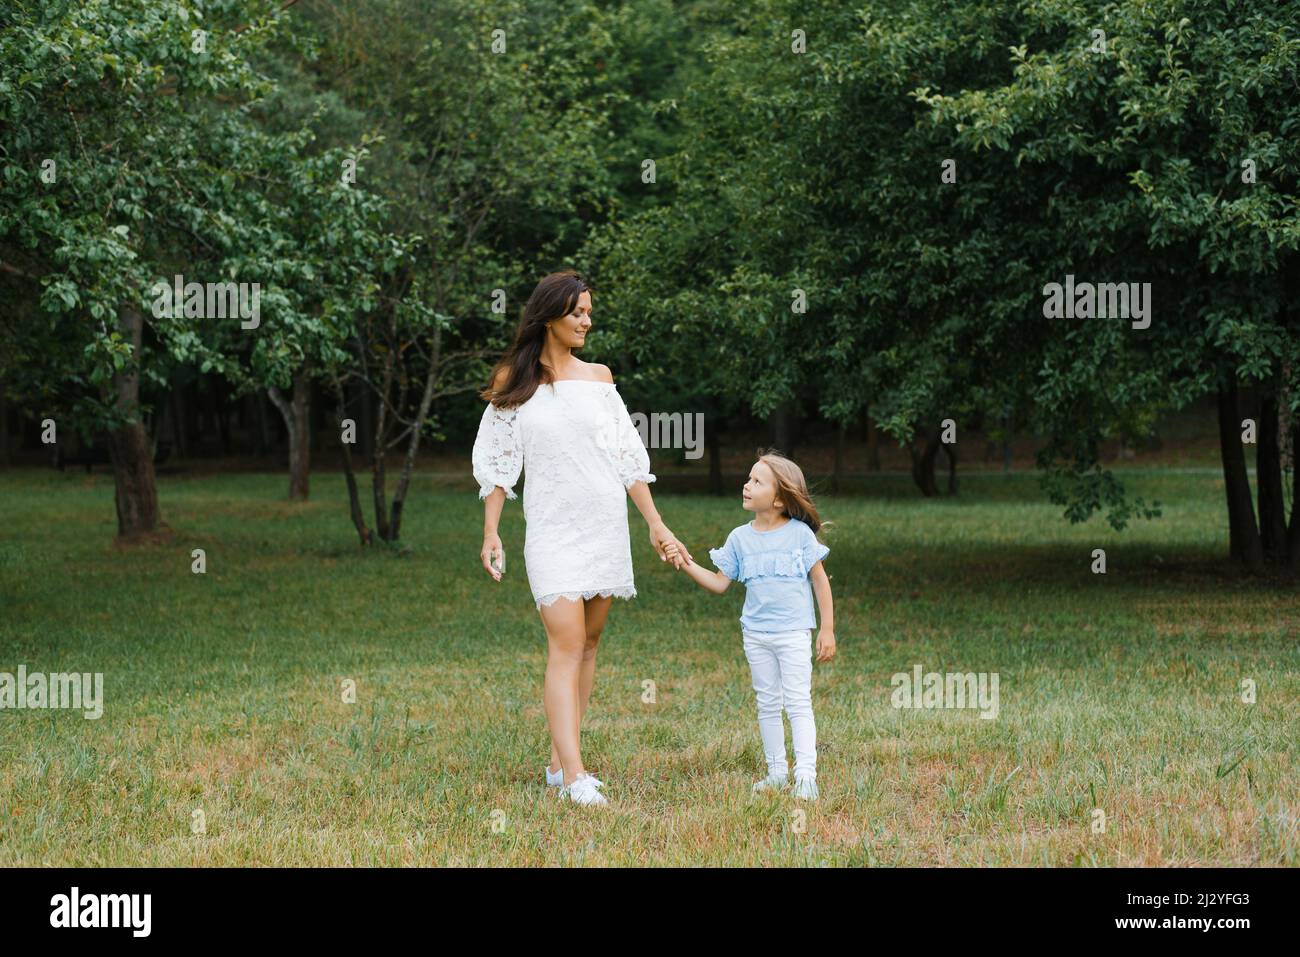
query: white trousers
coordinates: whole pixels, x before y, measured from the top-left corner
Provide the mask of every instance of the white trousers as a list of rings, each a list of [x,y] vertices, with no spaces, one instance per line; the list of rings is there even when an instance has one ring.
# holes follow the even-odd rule
[[[756,695],[759,727],[769,774],[788,775],[784,728],[780,713],[784,709],[790,721],[795,759],[795,777],[816,775],[816,733],[811,701],[812,653],[812,632],[806,629],[792,632],[742,632],[744,650],[750,666],[753,686]]]

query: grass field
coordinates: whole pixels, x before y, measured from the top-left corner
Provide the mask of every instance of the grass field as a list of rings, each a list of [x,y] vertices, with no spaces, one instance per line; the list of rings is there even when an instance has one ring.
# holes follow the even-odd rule
[[[357,549],[339,475],[316,474],[310,505],[288,505],[282,474],[163,478],[159,491],[170,542],[117,548],[110,475],[0,472],[5,521],[0,544],[0,672],[103,672],[105,705],[99,721],[68,711],[0,710],[0,865],[1296,865],[1300,862],[1298,746],[1300,739],[1300,608],[1295,583],[1241,580],[1222,562],[1227,534],[1222,485],[1213,471],[1127,472],[1136,492],[1162,500],[1165,516],[1117,535],[1101,522],[1071,528],[1042,497],[1032,474],[966,476],[959,501],[920,501],[904,477],[876,479],[865,496],[824,498],[840,657],[813,672],[822,800],[812,805],[749,793],[763,762],[737,620],[744,589],[710,596],[657,560],[629,503],[639,597],[613,605],[583,739],[587,765],[605,781],[610,809],[563,806],[540,783],[549,747],[539,694],[545,641],[524,574],[522,511],[510,501],[501,530],[509,554],[506,581],[495,585],[477,564],[482,517],[473,488],[417,480],[406,515],[406,552]],[[924,670],[998,673],[1000,713],[891,708],[892,673]],[[658,508],[699,560],[746,516],[736,499],[660,494]],[[1106,548],[1108,574],[1091,573],[1091,549]],[[207,575],[191,573],[191,549],[206,549]],[[1254,680],[1257,703],[1242,703],[1241,681]],[[343,703],[340,687],[355,680],[356,704]],[[655,682],[657,702],[643,703],[644,681]],[[1105,832],[1094,833],[1095,807],[1105,812]]]

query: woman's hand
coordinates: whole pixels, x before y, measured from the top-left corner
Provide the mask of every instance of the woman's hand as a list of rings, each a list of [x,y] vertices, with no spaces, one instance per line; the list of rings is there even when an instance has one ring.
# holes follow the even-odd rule
[[[684,565],[692,560],[688,550],[671,532],[664,522],[660,521],[650,525],[650,536],[651,542],[660,556],[662,561],[668,561],[667,547],[670,543],[676,545],[676,554],[671,558],[675,569],[680,570]]]
[[[665,546],[665,553],[668,559],[672,561],[675,569],[679,570],[685,565],[690,563],[689,555],[685,555],[683,547],[675,539]]]
[[[497,581],[501,581],[505,565],[505,555],[502,543],[498,535],[494,534],[485,534],[481,554],[481,560],[486,571]],[[497,561],[494,567],[493,561],[494,557]]]

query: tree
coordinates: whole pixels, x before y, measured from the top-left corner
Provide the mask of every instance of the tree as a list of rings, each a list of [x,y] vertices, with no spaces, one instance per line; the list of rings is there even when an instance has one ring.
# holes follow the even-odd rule
[[[1286,4],[1253,9],[1249,17],[1209,0],[1116,3],[1099,10],[1057,0],[1026,10],[1023,32],[1040,40],[1011,47],[1014,75],[1008,82],[948,95],[922,96],[962,145],[1007,156],[1032,175],[1016,181],[1045,207],[1057,245],[1080,276],[1151,281],[1156,309],[1148,329],[1090,318],[1055,325],[1059,342],[1046,350],[1036,398],[1056,439],[1046,455],[1072,459],[1058,492],[1075,517],[1085,517],[1105,496],[1119,502],[1123,491],[1096,464],[1095,446],[1106,418],[1137,417],[1154,403],[1178,407],[1207,390],[1216,394],[1232,557],[1254,571],[1268,562],[1300,565],[1300,517],[1293,502],[1289,533],[1285,537],[1278,409],[1297,409],[1297,350],[1294,291],[1284,280],[1297,271],[1297,147],[1288,132],[1300,119],[1300,102],[1294,94],[1300,37],[1300,9]],[[1260,522],[1256,521],[1242,446],[1243,416],[1238,390],[1244,381],[1263,397],[1256,413]],[[1095,372],[1122,369],[1123,381]]]
[[[285,21],[277,4],[242,0],[212,6],[127,0],[115,4],[13,3],[0,42],[3,168],[0,180],[0,271],[16,296],[37,304],[19,311],[7,335],[17,354],[5,377],[26,384],[25,396],[70,427],[107,431],[114,464],[119,536],[151,532],[160,520],[140,392],[141,380],[157,381],[159,369],[174,363],[196,363],[204,371],[227,371],[241,335],[258,327],[258,318],[226,313],[227,294],[250,292],[283,321],[301,300],[292,283],[311,279],[312,263],[282,255],[297,244],[284,215],[267,215],[285,201],[281,189],[310,181],[311,169],[294,150],[294,138],[266,136],[249,117],[250,107],[274,86],[252,66]],[[260,190],[255,157],[283,159],[275,181]],[[184,274],[181,296],[172,296],[172,278]]]

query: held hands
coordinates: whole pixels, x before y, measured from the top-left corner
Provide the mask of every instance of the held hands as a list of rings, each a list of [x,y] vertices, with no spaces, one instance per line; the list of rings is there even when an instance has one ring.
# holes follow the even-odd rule
[[[494,534],[484,535],[483,544],[480,557],[486,571],[492,576],[494,580],[500,582],[505,569],[505,555],[503,546],[498,535]]]
[[[816,653],[817,661],[822,662],[829,661],[836,655],[836,640],[832,630],[823,628],[818,631],[816,642]]]
[[[672,561],[675,570],[679,570],[692,561],[688,550],[671,532],[664,523],[658,522],[650,527],[650,535],[651,543],[659,554],[662,561]],[[670,546],[673,550],[670,555],[669,551]]]
[[[679,542],[674,541],[665,546],[665,553],[668,560],[672,561],[676,570],[680,570],[692,562],[690,555],[685,550],[684,546],[681,546]]]

